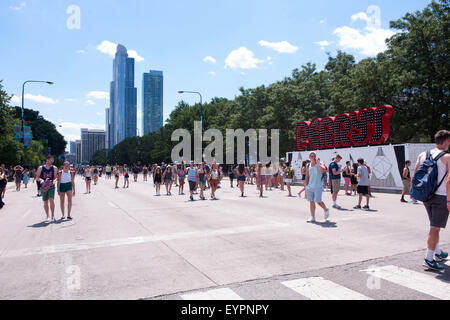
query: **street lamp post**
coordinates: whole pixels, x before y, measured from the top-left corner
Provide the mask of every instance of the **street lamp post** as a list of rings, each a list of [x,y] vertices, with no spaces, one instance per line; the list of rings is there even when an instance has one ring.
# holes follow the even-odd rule
[[[22,88],[22,110],[21,123],[22,123],[21,128],[22,138],[21,137],[22,143],[26,142],[24,140],[24,101],[24,96],[25,84],[34,82],[35,83],[46,83],[53,86],[54,82],[46,81],[28,80],[24,82]]]
[[[201,113],[201,121],[203,124],[203,108],[202,97],[201,93],[193,91],[178,91],[179,94],[188,93],[198,94],[200,97]]]

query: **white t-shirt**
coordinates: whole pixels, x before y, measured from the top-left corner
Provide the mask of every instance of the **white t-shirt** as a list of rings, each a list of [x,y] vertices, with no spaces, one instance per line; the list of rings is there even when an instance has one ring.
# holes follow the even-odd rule
[[[438,183],[443,179],[447,172],[447,170],[446,166],[442,161],[442,157],[437,161],[438,171]],[[436,193],[434,194],[439,195],[446,196],[446,181],[444,180],[441,184]],[[436,148],[430,151],[433,158],[437,157],[437,156],[443,151]],[[426,152],[420,154],[420,165],[422,165],[426,157]]]

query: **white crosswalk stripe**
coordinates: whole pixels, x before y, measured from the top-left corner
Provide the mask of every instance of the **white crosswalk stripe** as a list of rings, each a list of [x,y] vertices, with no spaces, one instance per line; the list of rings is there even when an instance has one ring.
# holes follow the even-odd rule
[[[228,288],[220,288],[222,289],[207,290],[209,291],[202,292],[198,292],[187,294],[181,295],[182,300],[245,300],[242,298],[232,290]]]
[[[430,275],[425,274],[407,269],[391,265],[381,267],[374,267],[361,271],[367,273],[372,276],[400,285],[443,300],[450,300],[450,283],[437,279]]]
[[[312,278],[307,278],[288,281],[282,282],[282,284],[291,289],[312,300],[372,300],[372,299],[364,295],[328,280],[321,277],[310,277]]]

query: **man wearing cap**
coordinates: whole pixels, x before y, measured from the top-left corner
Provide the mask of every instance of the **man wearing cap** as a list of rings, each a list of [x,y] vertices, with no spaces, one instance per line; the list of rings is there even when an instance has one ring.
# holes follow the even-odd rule
[[[315,215],[316,203],[323,208],[325,220],[328,220],[329,216],[329,210],[326,206],[322,200],[323,184],[322,178],[322,174],[328,170],[324,162],[318,162],[317,157],[315,152],[311,152],[309,156],[311,163],[307,166],[306,171],[306,178],[305,182],[306,188],[306,193],[307,199],[310,203],[310,209],[311,217],[308,222],[312,223],[316,223]]]

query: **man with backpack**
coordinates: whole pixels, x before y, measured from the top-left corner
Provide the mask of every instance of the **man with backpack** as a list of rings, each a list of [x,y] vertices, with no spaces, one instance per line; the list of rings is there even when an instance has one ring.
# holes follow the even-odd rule
[[[441,271],[445,268],[438,263],[448,257],[448,253],[441,250],[439,246],[439,237],[440,229],[445,228],[448,220],[449,212],[450,195],[449,184],[444,182],[450,171],[450,155],[447,151],[450,146],[450,131],[446,130],[441,130],[435,136],[436,148],[419,155],[414,171],[412,179],[412,183],[411,194],[413,198],[423,202],[428,214],[430,222],[430,229],[428,239],[426,256],[424,262],[424,266],[429,269]]]

